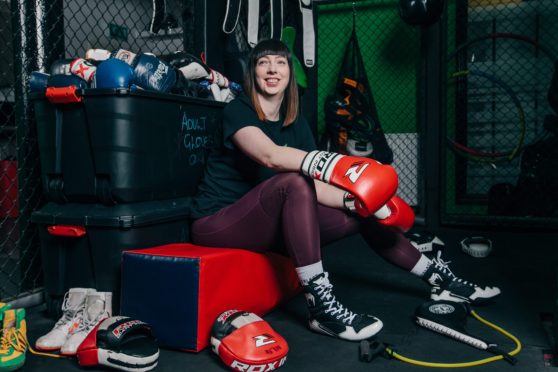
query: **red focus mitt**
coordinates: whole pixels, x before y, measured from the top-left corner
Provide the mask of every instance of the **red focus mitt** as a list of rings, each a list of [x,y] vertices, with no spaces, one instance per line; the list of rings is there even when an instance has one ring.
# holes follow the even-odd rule
[[[237,310],[228,310],[219,315],[213,326],[210,341],[212,349],[228,367],[237,371],[259,371],[263,372],[274,370],[281,366],[287,361],[288,345],[284,338],[274,331],[268,323],[254,313]]]
[[[88,334],[77,350],[78,363],[82,366],[95,366],[100,365],[122,370],[143,372],[152,370],[158,365],[159,349],[156,341],[151,332],[150,326],[144,322],[123,316],[114,316],[100,321]]]

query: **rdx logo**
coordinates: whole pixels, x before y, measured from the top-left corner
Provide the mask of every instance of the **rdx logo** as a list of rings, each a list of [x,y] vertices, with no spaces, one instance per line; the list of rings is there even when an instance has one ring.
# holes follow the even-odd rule
[[[277,361],[263,364],[255,365],[251,365],[234,360],[231,364],[230,367],[235,370],[242,372],[265,372],[274,370],[280,367],[285,364],[287,358],[286,356]]]
[[[345,175],[353,183],[357,183],[358,179],[369,165],[370,164],[366,163],[360,162],[362,163],[356,163],[348,169]]]
[[[261,335],[254,337],[256,347],[259,347],[274,343],[276,342],[271,335],[270,335],[265,334]]]

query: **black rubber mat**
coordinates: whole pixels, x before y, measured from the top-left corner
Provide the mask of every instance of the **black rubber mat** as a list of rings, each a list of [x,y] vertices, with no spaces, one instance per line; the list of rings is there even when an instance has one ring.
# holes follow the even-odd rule
[[[501,360],[483,366],[463,368],[459,370],[532,372],[537,371],[552,371],[554,367],[545,366],[543,351],[551,348],[548,335],[541,321],[541,314],[553,315],[556,297],[556,259],[558,246],[555,235],[548,234],[498,233],[475,233],[464,230],[448,230],[436,233],[446,243],[443,258],[452,261],[450,266],[455,274],[474,283],[499,286],[503,293],[491,303],[473,308],[480,316],[518,337],[522,344],[522,350],[517,356],[517,364],[513,365]],[[329,245],[324,248],[323,260],[339,300],[354,311],[371,313],[385,323],[376,340],[391,344],[399,353],[414,359],[445,363],[468,362],[493,356],[488,353],[415,325],[413,318],[415,308],[429,299],[429,287],[416,277],[390,265],[376,255],[358,235]],[[359,361],[358,343],[344,341],[311,332],[306,327],[306,309],[303,297],[301,294],[264,317],[289,343],[290,350],[287,361],[280,371],[421,371],[442,369],[410,365],[400,361],[379,356],[369,363]],[[157,371],[224,371],[229,370],[207,349],[197,354],[162,349]],[[76,360],[49,358],[28,353],[26,364],[21,371],[61,372],[66,371],[82,371]],[[474,258],[460,251],[459,243],[462,238],[479,234],[491,238],[494,248],[487,258]],[[472,334],[487,341],[497,343],[505,350],[511,351],[516,346],[500,334],[469,317],[467,321],[467,330]],[[28,309],[29,340],[32,345],[38,337],[48,331],[54,322],[46,317],[42,308]]]

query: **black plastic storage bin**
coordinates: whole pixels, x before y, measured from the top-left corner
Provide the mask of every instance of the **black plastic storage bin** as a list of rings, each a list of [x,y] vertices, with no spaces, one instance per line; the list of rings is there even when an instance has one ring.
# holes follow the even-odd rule
[[[101,203],[107,205],[189,196],[194,194],[202,174],[208,150],[217,143],[218,131],[221,125],[224,103],[170,94],[128,89],[78,89],[66,88],[48,88],[46,93],[31,93],[30,98],[33,103],[37,125],[43,189],[48,200],[60,203],[72,202]]]
[[[68,289],[74,287],[82,287],[95,288],[100,291],[113,291],[113,310],[119,311],[121,253],[126,250],[146,248],[171,243],[189,241],[189,229],[190,197],[176,199],[124,204],[111,207],[95,204],[63,204],[49,203],[32,214],[31,221],[38,224],[40,241],[46,300],[49,315],[54,318],[60,315],[61,302]]]

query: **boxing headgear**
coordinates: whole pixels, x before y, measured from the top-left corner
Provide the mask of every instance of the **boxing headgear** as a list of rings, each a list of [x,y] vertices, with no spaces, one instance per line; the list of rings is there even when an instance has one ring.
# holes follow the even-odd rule
[[[95,366],[100,365],[127,371],[148,371],[153,369],[158,365],[159,349],[156,340],[152,335],[150,326],[142,321],[123,316],[114,316],[102,320],[91,330],[77,350],[78,363],[82,366]]]
[[[235,310],[228,310],[219,315],[213,326],[210,340],[212,349],[228,367],[237,371],[255,371],[262,372],[274,370],[283,365],[286,361],[288,350],[288,345],[284,338],[274,331],[268,323],[254,313]]]
[[[444,5],[444,0],[399,0],[399,11],[401,19],[408,24],[426,26],[430,25],[438,21],[442,12]]]

